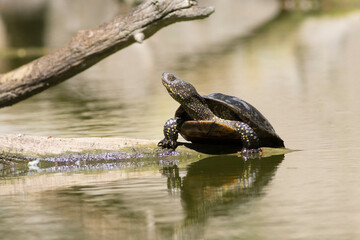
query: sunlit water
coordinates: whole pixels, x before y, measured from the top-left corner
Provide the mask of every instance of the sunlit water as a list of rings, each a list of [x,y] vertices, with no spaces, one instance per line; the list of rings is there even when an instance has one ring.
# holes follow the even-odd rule
[[[136,167],[126,170],[116,166],[111,171],[104,167],[99,170],[60,171],[50,174],[39,174],[34,170],[24,173],[27,177],[8,177],[0,181],[0,227],[1,239],[356,239],[360,238],[360,206],[357,201],[360,197],[360,166],[358,154],[360,147],[360,84],[359,80],[360,72],[360,13],[353,12],[347,14],[300,17],[283,16],[245,37],[234,39],[189,55],[178,51],[176,57],[153,59],[140,73],[134,66],[128,69],[117,55],[111,57],[103,64],[33,98],[1,111],[1,133],[18,133],[59,136],[125,136],[154,139],[162,138],[162,125],[175,111],[177,104],[170,98],[160,82],[161,72],[167,71],[193,83],[200,93],[221,92],[241,97],[256,106],[269,120],[289,148],[299,150],[288,154],[267,158],[246,160],[236,157],[222,156],[191,159],[181,166],[176,155],[170,158],[177,164],[154,163],[154,167],[146,170]],[[147,56],[139,54],[127,64],[143,61]],[[151,48],[151,41],[141,46],[133,46],[140,51]]]

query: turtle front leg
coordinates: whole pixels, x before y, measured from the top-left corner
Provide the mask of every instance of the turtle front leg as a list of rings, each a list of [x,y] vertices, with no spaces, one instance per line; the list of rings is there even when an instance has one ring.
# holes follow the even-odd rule
[[[179,118],[171,118],[165,123],[163,133],[164,131],[164,139],[159,142],[158,145],[159,146],[163,148],[167,148],[175,150],[177,146],[178,133],[182,123],[184,122]]]
[[[240,136],[241,139],[243,144],[243,149],[242,147],[241,154],[244,155],[248,155],[257,154],[262,155],[262,149],[260,148],[260,144],[259,139],[257,135],[253,129],[247,124],[242,122],[236,121],[231,121],[231,125]]]

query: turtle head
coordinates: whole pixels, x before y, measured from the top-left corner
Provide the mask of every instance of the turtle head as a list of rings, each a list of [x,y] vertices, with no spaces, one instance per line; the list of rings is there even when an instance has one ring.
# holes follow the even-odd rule
[[[192,98],[196,98],[200,97],[195,88],[189,83],[179,78],[178,78],[172,74],[168,73],[163,73],[162,76],[162,83],[165,87],[171,96],[172,97],[178,102],[183,105],[190,101]]]
[[[165,87],[173,99],[180,103],[182,107],[192,119],[199,120],[214,119],[215,115],[211,111],[207,105],[205,99],[199,95],[195,88],[189,83],[169,73],[163,73],[162,78],[162,82]]]

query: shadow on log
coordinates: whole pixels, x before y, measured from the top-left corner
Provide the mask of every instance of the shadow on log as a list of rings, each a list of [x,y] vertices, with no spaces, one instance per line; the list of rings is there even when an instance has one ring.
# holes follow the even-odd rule
[[[20,67],[10,72],[0,75],[0,108],[12,105],[36,94],[48,88],[64,81],[90,67],[110,55],[136,42],[140,43],[151,36],[165,26],[181,21],[186,21],[205,18],[215,11],[213,7],[198,7],[196,1],[182,0],[175,0],[171,1],[163,0],[146,0],[126,15],[117,17],[107,23],[101,25],[95,29],[79,31],[75,37],[65,46],[56,51]]]

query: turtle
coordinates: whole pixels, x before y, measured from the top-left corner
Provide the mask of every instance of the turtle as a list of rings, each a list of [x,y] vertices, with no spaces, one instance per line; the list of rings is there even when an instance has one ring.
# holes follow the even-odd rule
[[[195,143],[214,143],[238,145],[242,154],[262,154],[262,147],[270,147],[279,148],[284,147],[284,142],[275,131],[269,121],[253,106],[249,103],[239,98],[221,93],[213,93],[208,95],[202,96],[198,93],[193,85],[169,73],[162,73],[162,84],[164,85],[171,97],[181,104],[176,111],[174,117],[167,120],[164,126],[164,138],[158,144],[159,147],[176,150],[178,136],[179,132],[185,140]]]

